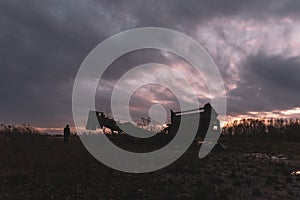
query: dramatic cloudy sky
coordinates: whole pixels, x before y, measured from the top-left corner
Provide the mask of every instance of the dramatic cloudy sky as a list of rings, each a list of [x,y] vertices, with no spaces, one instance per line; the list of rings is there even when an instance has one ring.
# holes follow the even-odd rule
[[[152,1],[110,1],[90,0],[82,1],[30,0],[24,1],[18,0],[2,0],[0,4],[0,93],[0,122],[17,124],[25,122],[41,127],[62,127],[65,123],[73,124],[72,113],[72,90],[75,77],[80,65],[89,52],[97,45],[108,37],[125,30],[138,27],[155,26],[173,29],[187,34],[204,46],[218,66],[226,87],[228,106],[228,115],[232,117],[251,116],[295,117],[300,115],[300,1],[294,0],[264,0],[242,1],[238,0]],[[109,95],[119,77],[133,66],[150,62],[155,62],[167,64],[187,76],[196,90],[201,105],[209,100],[205,85],[201,77],[195,75],[189,64],[180,58],[167,52],[155,50],[144,50],[130,53],[115,61],[106,72],[99,86],[96,100],[98,108],[109,112]],[[161,103],[168,109],[176,109],[177,103],[170,91],[157,85],[149,85],[139,89],[131,102],[132,113],[142,113],[154,103]],[[170,79],[170,83],[181,85],[158,68],[154,68],[149,74]]]

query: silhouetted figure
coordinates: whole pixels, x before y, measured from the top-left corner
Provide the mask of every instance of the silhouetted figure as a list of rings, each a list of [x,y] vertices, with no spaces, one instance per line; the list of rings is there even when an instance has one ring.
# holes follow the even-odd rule
[[[69,125],[65,125],[67,126],[64,128],[64,143],[68,143],[70,134],[70,130]]]

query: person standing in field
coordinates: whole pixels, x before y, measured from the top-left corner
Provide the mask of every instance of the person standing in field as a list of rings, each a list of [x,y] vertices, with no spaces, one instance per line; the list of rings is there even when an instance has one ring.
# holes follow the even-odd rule
[[[68,123],[64,129],[64,143],[68,143],[70,134],[70,129]]]

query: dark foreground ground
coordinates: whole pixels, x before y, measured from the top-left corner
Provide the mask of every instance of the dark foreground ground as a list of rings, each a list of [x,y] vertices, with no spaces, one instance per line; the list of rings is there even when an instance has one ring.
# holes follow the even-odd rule
[[[300,169],[300,143],[287,142],[279,139],[275,140],[263,139],[255,137],[249,138],[222,138],[222,142],[229,147],[224,151],[213,151],[205,158],[201,160],[197,158],[200,146],[194,144],[185,155],[169,166],[159,171],[145,174],[130,174],[116,171],[105,166],[97,161],[86,151],[78,137],[73,137],[68,145],[63,145],[63,139],[59,137],[35,136],[15,136],[11,138],[0,138],[0,199],[300,199],[300,176],[291,173]]]

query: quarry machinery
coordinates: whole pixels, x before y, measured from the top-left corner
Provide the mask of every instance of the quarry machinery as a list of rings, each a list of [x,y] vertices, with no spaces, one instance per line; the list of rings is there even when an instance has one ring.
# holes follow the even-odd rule
[[[198,127],[197,134],[198,137],[204,138],[206,134],[209,129],[211,130],[218,131],[220,130],[220,121],[217,119],[218,115],[216,112],[209,103],[207,103],[201,108],[194,109],[177,112],[172,111],[171,109],[171,124],[169,124],[167,128],[166,127],[168,133],[172,134],[176,134],[180,124],[180,121],[188,118],[186,116],[196,115],[200,115],[199,117],[200,121],[189,121],[186,123],[198,123]]]
[[[185,116],[199,115],[199,121],[190,120],[186,123],[194,123],[192,124],[198,123],[198,128],[196,136],[199,137],[204,138],[208,130],[220,131],[220,123],[218,119],[217,120],[218,115],[209,103],[208,103],[203,106],[205,107],[195,109],[182,111],[178,112],[171,110],[171,123],[166,126],[161,132],[168,134],[176,134],[180,124],[180,120],[193,119],[193,117],[187,117]],[[114,119],[107,116],[102,112],[94,111],[90,111],[89,114],[87,123],[86,130],[95,130],[100,128],[104,130],[108,127],[112,133],[117,132],[119,134],[123,132],[118,126],[116,121]],[[150,117],[146,118],[141,117],[143,123],[137,123],[137,128],[143,129],[143,128],[148,126],[153,121]]]

